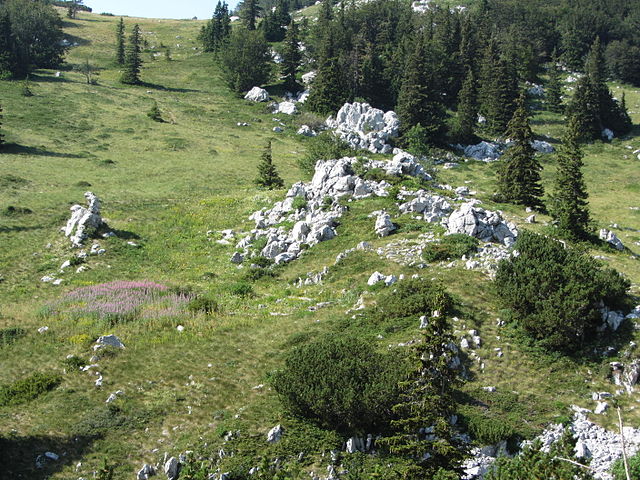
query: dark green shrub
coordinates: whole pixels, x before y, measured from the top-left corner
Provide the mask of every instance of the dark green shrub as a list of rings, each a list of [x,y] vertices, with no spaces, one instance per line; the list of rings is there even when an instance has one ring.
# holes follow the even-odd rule
[[[378,182],[385,181],[392,184],[399,183],[397,182],[401,179],[397,176],[389,175],[384,169],[380,168],[371,168],[364,173],[363,178],[366,180],[374,181]]]
[[[346,433],[365,433],[385,426],[391,417],[391,408],[398,395],[397,383],[402,377],[400,372],[402,363],[397,358],[376,352],[370,343],[353,337],[326,336],[312,343],[292,349],[286,357],[284,368],[272,375],[272,382],[286,408],[296,415],[309,418],[324,427]]]
[[[476,252],[479,242],[476,238],[470,236],[465,234],[454,234],[445,236],[440,242],[435,242],[429,243],[423,251],[423,259],[427,262],[433,262],[442,261],[455,258],[460,258],[464,255],[468,255]]]
[[[335,137],[333,134],[325,132],[315,137],[309,139],[306,146],[307,150],[306,155],[298,159],[298,165],[303,172],[309,175],[313,175],[316,163],[319,160],[337,159],[354,153],[345,142]]]
[[[640,480],[640,452],[637,452],[636,454],[628,458],[628,462],[631,480]],[[611,469],[611,473],[613,474],[615,480],[626,480],[626,475],[622,458],[618,459],[613,465]]]
[[[147,117],[154,121],[159,122],[163,122],[162,115],[158,105],[156,101],[155,103],[155,100],[150,109],[147,113]]]
[[[298,210],[305,209],[307,206],[307,201],[304,197],[300,196],[296,196],[292,202],[292,206],[293,210],[297,211]]]
[[[72,355],[63,361],[64,366],[71,372],[77,372],[84,366],[88,363],[82,358],[75,355]]]
[[[254,294],[253,288],[249,283],[242,281],[230,284],[229,290],[231,294],[236,296],[243,297],[247,297],[255,295]]]
[[[15,216],[32,214],[34,212],[30,209],[25,207],[17,207],[12,205],[8,205],[2,212],[4,216]]]
[[[213,299],[206,296],[199,296],[190,301],[187,306],[187,309],[194,314],[201,313],[208,315],[219,311],[219,305],[217,301]]]
[[[13,384],[0,386],[0,406],[15,405],[27,402],[36,398],[40,395],[55,388],[60,383],[61,379],[59,375],[50,373],[35,373],[35,374],[12,383]]]
[[[452,298],[441,284],[425,279],[409,279],[398,282],[394,288],[385,289],[378,299],[376,308],[373,314],[373,318],[381,321],[391,319],[400,319],[408,317],[417,317],[423,315],[431,316],[434,311],[438,311],[442,314],[449,312],[453,304]]]
[[[512,426],[501,418],[495,418],[487,414],[472,408],[467,408],[462,413],[462,422],[465,426],[465,430],[478,442],[482,445],[493,445],[503,440],[509,441],[515,438],[516,434]]]
[[[501,302],[511,313],[512,320],[544,348],[568,352],[574,352],[595,336],[597,328],[602,322],[599,307],[601,303],[615,309],[624,308],[630,283],[613,269],[603,268],[600,263],[589,256],[573,248],[566,248],[563,244],[552,239],[524,231],[518,238],[515,248],[519,252],[518,256],[500,262],[495,281],[495,286]]]
[[[8,327],[6,328],[0,329],[0,347],[10,345],[16,341],[20,338],[26,335],[26,331],[19,327]]]

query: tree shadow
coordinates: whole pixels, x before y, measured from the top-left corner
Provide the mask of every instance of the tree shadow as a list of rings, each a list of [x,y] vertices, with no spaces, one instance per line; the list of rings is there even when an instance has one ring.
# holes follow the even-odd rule
[[[40,83],[70,83],[70,80],[62,76],[57,77],[54,75],[40,75],[32,73],[29,76],[30,80]],[[67,71],[66,66],[59,69],[61,71]]]
[[[37,225],[31,226],[6,226],[0,225],[0,233],[4,233],[21,232],[27,231],[38,230],[43,228],[45,227]]]
[[[125,230],[111,229],[112,232],[115,233],[116,237],[121,239],[128,240],[136,239],[137,240],[141,239],[141,238],[138,234],[128,231]]]
[[[11,435],[7,437],[0,437],[0,461],[3,467],[0,473],[0,479],[8,479],[43,480],[80,459],[83,455],[99,437],[95,436],[58,437],[50,436],[31,436],[25,437]],[[44,456],[44,452],[52,452],[59,456],[57,460],[49,459]],[[40,469],[36,465],[36,459],[39,459]]]
[[[201,90],[182,88],[169,87],[161,85],[146,82],[142,82],[138,85],[145,88],[147,88],[162,91],[166,91],[174,93],[201,93]]]
[[[65,34],[65,39],[66,39],[71,43],[70,47],[73,48],[73,46],[85,46],[91,44],[92,42],[91,40],[73,35]],[[76,44],[77,42],[77,45],[73,45]]]
[[[41,156],[45,156],[57,158],[86,158],[84,155],[67,153],[49,151],[42,148],[21,145],[13,143],[8,143],[3,146],[3,153],[8,153],[18,155]]]

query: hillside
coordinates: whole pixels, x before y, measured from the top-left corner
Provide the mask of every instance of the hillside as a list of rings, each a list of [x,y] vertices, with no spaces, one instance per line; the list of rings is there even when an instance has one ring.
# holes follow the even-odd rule
[[[549,423],[567,420],[570,404],[593,409],[592,392],[613,392],[618,388],[607,378],[610,362],[631,360],[621,356],[629,342],[640,342],[640,334],[629,325],[613,339],[621,352],[598,359],[546,355],[495,322],[503,316],[487,273],[466,269],[464,261],[406,265],[376,253],[380,249],[402,259],[404,246],[430,231],[441,236],[441,228],[400,215],[393,197],[373,197],[350,202],[333,239],[318,244],[271,275],[252,281],[230,260],[236,242],[255,227],[250,214],[283,199],[289,186],[306,178],[296,162],[306,151],[308,139],[295,134],[301,122],[298,117],[270,113],[264,106],[239,99],[228,90],[210,54],[201,53],[196,37],[204,22],[124,18],[127,28],[138,22],[148,46],[143,55],[143,86],[121,85],[113,57],[116,18],[81,12],[76,20],[64,20],[65,36],[74,44],[65,60],[70,66],[88,60],[102,68],[96,85],[87,85],[83,75],[69,69],[37,71],[30,79],[33,97],[22,97],[22,82],[1,80],[0,91],[6,147],[0,158],[0,330],[23,329],[12,338],[0,337],[0,385],[6,386],[38,372],[58,379],[57,387],[22,404],[0,406],[0,444],[6,457],[0,478],[29,479],[92,478],[105,459],[115,466],[115,479],[132,478],[144,462],[151,464],[189,450],[204,455],[220,449],[226,433],[240,431],[246,441],[227,465],[274,457],[293,458],[305,450],[304,470],[327,471],[323,452],[342,447],[343,438],[286,414],[270,383],[270,373],[282,367],[285,354],[293,347],[330,332],[352,333],[371,342],[382,353],[418,337],[418,325],[374,325],[358,321],[351,310],[360,298],[369,306],[385,289],[366,285],[372,272],[439,279],[456,302],[456,336],[475,328],[484,342],[465,360],[469,380],[460,388],[463,394],[484,400],[487,415],[512,427],[522,438],[533,438]],[[592,215],[599,228],[611,228],[627,248],[623,253],[602,245],[589,250],[629,278],[635,303],[640,303],[640,159],[633,152],[640,149],[640,90],[612,83],[613,93],[623,90],[636,129],[628,137],[585,145],[585,176]],[[113,324],[87,316],[55,315],[53,305],[76,288],[118,281],[147,281],[169,286],[179,295],[197,295],[215,300],[219,311],[169,316],[153,316]],[[84,204],[83,194],[89,189],[101,198],[104,219],[117,236],[96,240],[106,253],[87,258],[86,270],[76,274],[76,265],[58,274],[60,266],[76,253],[60,231],[69,217],[71,204]],[[527,224],[525,208],[493,202],[496,163],[462,162],[455,168],[437,167],[437,184],[468,187],[487,210],[498,210],[521,229],[544,232],[550,217],[538,214],[538,224]],[[259,191],[253,184],[260,155],[267,140],[272,140],[273,160],[287,187],[283,190]],[[563,127],[562,116],[537,109],[532,121],[535,133],[557,146]],[[370,212],[386,208],[401,228],[390,237],[378,238]],[[127,348],[111,350],[90,362],[96,338],[115,333]],[[617,397],[628,425],[639,425],[638,393]],[[263,445],[268,430],[282,423],[289,438],[280,450]],[[550,192],[556,165],[555,155],[543,156],[543,185]],[[103,386],[95,386],[97,367],[80,373],[67,358],[74,354],[83,365],[98,364]],[[296,287],[297,280],[329,267],[321,284]],[[616,426],[617,415],[613,408],[591,419],[606,427]],[[357,250],[336,264],[336,255],[369,241],[371,250]],[[146,116],[155,100],[165,121],[156,123]],[[36,468],[37,456],[52,451],[61,457]],[[59,286],[40,280],[51,273],[63,281]],[[228,228],[236,233],[230,245],[220,241]],[[104,404],[110,393],[123,392],[114,402]],[[496,387],[491,399],[481,387]],[[161,45],[170,47],[170,62]],[[284,133],[272,131],[282,122]]]

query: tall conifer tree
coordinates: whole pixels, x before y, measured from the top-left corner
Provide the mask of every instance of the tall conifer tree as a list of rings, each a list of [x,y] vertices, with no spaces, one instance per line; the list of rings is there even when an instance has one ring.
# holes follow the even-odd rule
[[[258,166],[258,176],[254,182],[257,186],[268,189],[282,188],[285,184],[279,175],[272,161],[272,154],[271,141],[269,140],[261,156],[261,160]]]
[[[282,75],[284,79],[285,88],[292,92],[298,91],[299,87],[296,76],[302,59],[302,55],[299,48],[299,36],[298,27],[293,18],[292,18],[286,33],[282,55],[283,60],[281,65],[282,69]]]
[[[583,164],[582,159],[583,155],[579,145],[579,124],[574,116],[569,121],[557,155],[558,165],[556,175],[554,192],[551,201],[551,215],[557,223],[558,231],[561,236],[574,240],[587,238],[589,232],[589,226],[590,218],[587,199],[588,195],[584,181],[582,171]]]
[[[258,4],[258,0],[243,0],[240,9],[240,16],[245,26],[249,30],[256,30],[257,20],[260,10],[260,8]]]
[[[478,113],[476,80],[472,70],[469,69],[461,89],[458,95],[457,111],[454,123],[453,135],[457,141],[465,143],[470,143],[474,141],[475,137],[474,131],[476,126]]]
[[[121,82],[127,84],[140,84],[140,73],[142,62],[140,55],[141,53],[141,38],[139,25],[137,23],[133,28],[126,50],[124,69],[121,79]]]
[[[464,447],[456,435],[450,421],[455,403],[452,397],[453,388],[459,381],[459,360],[456,355],[456,348],[449,321],[445,315],[430,317],[427,327],[422,330],[422,341],[414,348],[416,360],[414,369],[409,378],[400,383],[401,394],[399,403],[392,408],[398,419],[391,422],[394,434],[379,440],[380,444],[394,454],[410,458],[413,462],[402,471],[402,478],[413,480],[429,479],[443,473],[458,470],[464,455]]]
[[[506,135],[513,143],[502,158],[498,176],[498,197],[503,201],[531,207],[544,208],[542,201],[543,190],[540,173],[542,167],[535,155],[535,151],[531,145],[534,138],[529,122],[529,118],[525,103],[525,97],[523,92],[516,102],[516,109],[512,118],[508,125]]]
[[[545,99],[548,110],[553,112],[560,113],[564,110],[562,102],[562,85],[561,72],[559,67],[557,54],[555,49],[554,49],[549,66],[548,73],[549,79],[546,86]]]
[[[123,18],[121,17],[116,27],[116,61],[118,65],[123,65],[125,61],[125,27]]]
[[[317,73],[311,93],[306,103],[312,111],[322,114],[328,114],[337,111],[349,98],[343,71],[340,67],[335,37],[333,33],[334,28],[330,28],[324,35],[317,61],[318,65]]]

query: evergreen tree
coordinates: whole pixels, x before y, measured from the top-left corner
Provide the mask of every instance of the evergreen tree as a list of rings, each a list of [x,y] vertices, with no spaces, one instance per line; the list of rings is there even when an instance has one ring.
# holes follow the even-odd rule
[[[140,84],[140,73],[142,62],[140,55],[141,53],[141,39],[139,26],[136,24],[134,26],[127,46],[123,73],[121,77],[121,82],[125,84]]]
[[[17,69],[15,49],[15,43],[12,34],[11,23],[9,15],[7,11],[2,11],[0,14],[0,79],[7,79],[13,76]]]
[[[431,42],[427,44],[424,36],[420,35],[408,60],[398,98],[396,109],[401,121],[401,127],[403,134],[418,124],[424,129],[425,141],[429,143],[435,143],[441,141],[444,128],[445,112],[440,93],[437,88],[439,80],[437,68],[435,68],[440,59],[440,53]]]
[[[362,55],[360,59],[358,86],[358,96],[364,98],[375,107],[387,110],[393,108],[394,106],[390,98],[390,85],[385,70],[385,65],[382,56],[373,42],[366,42],[363,48]]]
[[[486,127],[489,132],[496,135],[503,135],[514,112],[517,93],[517,80],[514,69],[504,60],[500,58],[496,40],[492,38],[485,49],[482,61],[480,80],[479,101],[479,111],[486,119]]]
[[[227,3],[219,0],[214,11],[212,18],[202,28],[198,38],[202,44],[205,52],[211,52],[218,51],[222,45],[227,39],[231,33],[230,18]]]
[[[256,23],[260,12],[260,8],[258,4],[258,0],[243,0],[239,8],[240,13],[240,17],[245,26],[249,30],[256,30]]]
[[[498,178],[498,197],[503,201],[524,205],[530,207],[543,208],[544,206],[541,199],[543,195],[543,188],[540,183],[541,179],[540,173],[542,167],[535,155],[535,151],[531,145],[534,138],[529,122],[528,113],[525,104],[525,96],[523,92],[516,103],[516,109],[512,118],[508,125],[506,134],[513,144],[507,150],[501,162]]]
[[[2,114],[3,110],[1,104],[0,106],[0,150],[2,149],[5,142],[4,141],[4,135],[1,130],[2,126],[3,115]]]
[[[162,123],[163,121],[161,112],[157,103],[155,100],[150,109],[147,113],[147,115],[151,120]]]
[[[296,76],[302,60],[302,55],[299,49],[299,36],[298,27],[293,18],[292,18],[286,33],[285,41],[283,47],[282,56],[283,60],[281,65],[285,88],[293,93],[299,89],[299,85],[297,81]]]
[[[269,140],[261,156],[261,160],[258,166],[258,176],[254,182],[257,186],[268,189],[282,188],[285,184],[279,175],[272,161],[272,154],[271,141]]]
[[[318,64],[317,75],[314,81],[313,88],[306,103],[312,111],[322,114],[328,114],[337,111],[349,98],[343,71],[340,66],[339,62],[335,36],[329,31],[325,36],[319,52],[317,62]]]
[[[268,45],[261,32],[240,28],[233,31],[220,54],[223,77],[229,88],[238,93],[248,90],[254,86],[264,84],[269,78],[271,67],[271,58]]]
[[[553,112],[560,113],[564,110],[562,102],[562,88],[563,88],[560,69],[558,63],[558,59],[556,51],[554,49],[551,59],[548,70],[549,79],[546,88],[545,97],[548,110]]]
[[[121,17],[116,27],[116,61],[118,65],[124,65],[125,59],[125,27],[123,18]]]
[[[581,141],[588,141],[600,138],[602,129],[602,125],[599,113],[599,104],[597,92],[592,87],[590,83],[589,78],[585,75],[578,80],[573,97],[567,107],[568,117],[576,122]]]
[[[557,155],[558,165],[556,176],[554,193],[551,200],[551,215],[557,223],[558,231],[561,236],[571,239],[583,239],[588,236],[590,218],[587,200],[588,196],[582,173],[583,164],[582,160],[583,156],[579,144],[579,127],[575,118],[571,118],[566,130]]]
[[[404,468],[402,478],[410,480],[430,479],[444,472],[458,470],[465,453],[463,443],[457,439],[450,420],[454,412],[454,402],[452,396],[453,387],[459,383],[459,360],[449,321],[445,315],[430,317],[427,327],[422,330],[422,341],[414,347],[416,361],[414,369],[409,378],[399,384],[401,390],[400,401],[392,409],[397,418],[391,422],[393,434],[380,440],[378,444],[389,449],[392,454],[410,458],[412,462]]]
[[[467,75],[458,96],[458,103],[454,126],[452,136],[458,141],[465,143],[472,143],[476,137],[474,133],[478,115],[477,96],[476,81],[472,70],[468,70]]]

